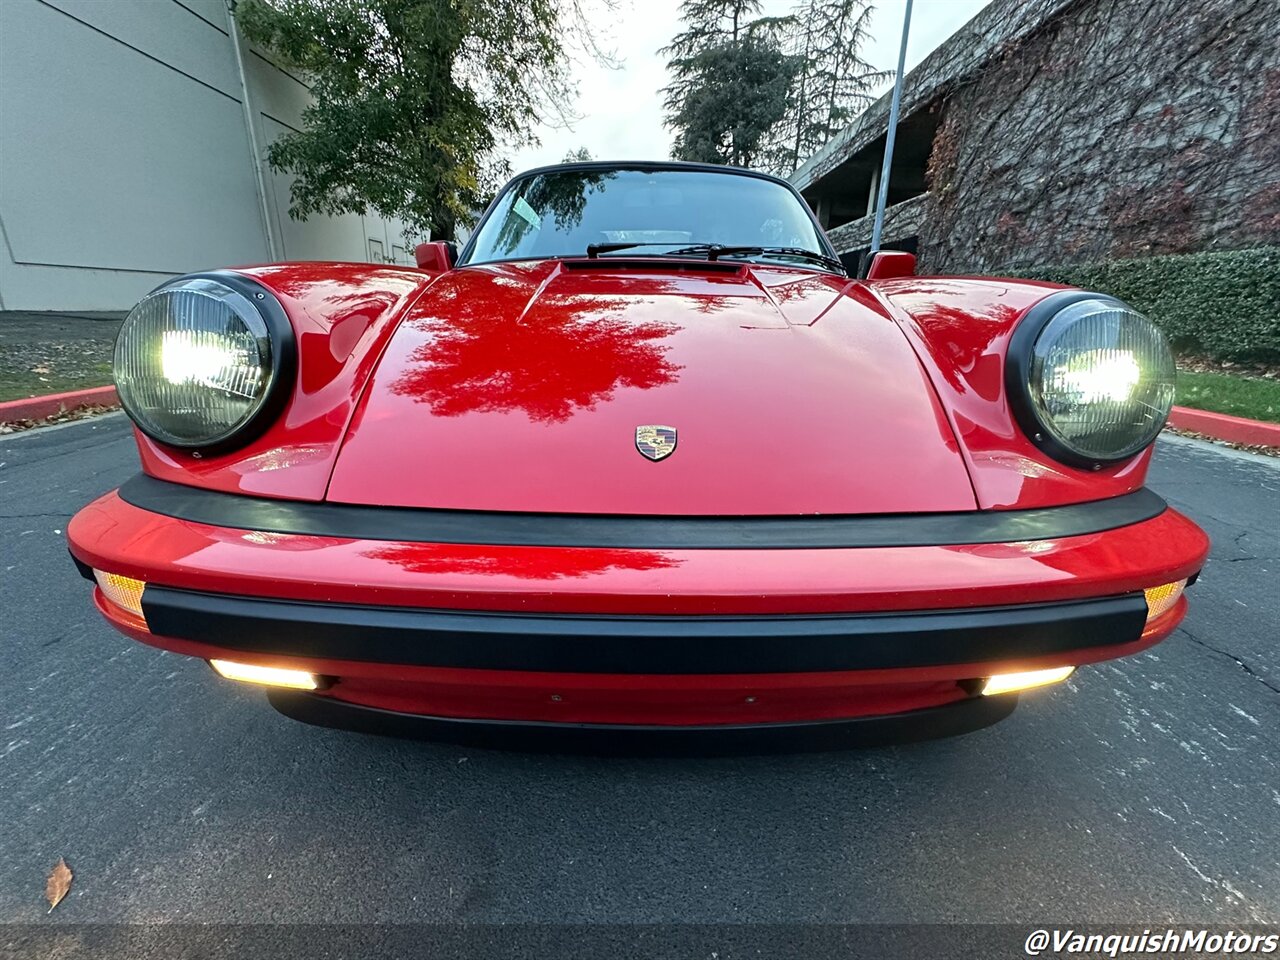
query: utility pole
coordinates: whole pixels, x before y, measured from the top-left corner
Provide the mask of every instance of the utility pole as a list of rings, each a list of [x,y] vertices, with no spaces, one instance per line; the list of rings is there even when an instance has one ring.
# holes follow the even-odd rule
[[[879,182],[879,188],[870,251],[873,255],[880,249],[890,176],[890,172],[898,122],[906,52],[912,8],[912,0],[906,0],[906,5],[896,74],[893,88],[883,162]]]

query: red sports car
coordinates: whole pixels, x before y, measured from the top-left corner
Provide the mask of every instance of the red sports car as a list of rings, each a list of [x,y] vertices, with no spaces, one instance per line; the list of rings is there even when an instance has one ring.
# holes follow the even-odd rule
[[[577,163],[529,171],[506,185],[458,256],[447,243],[422,244],[417,269],[363,264],[293,263],[194,274],[163,284],[130,312],[116,343],[115,379],[136,431],[143,473],[82,509],[69,526],[70,549],[110,624],[139,641],[209,661],[223,677],[268,685],[271,704],[290,717],[326,725],[512,746],[547,742],[588,749],[815,747],[901,740],[975,730],[1011,713],[1021,690],[1065,679],[1078,666],[1139,652],[1171,634],[1208,549],[1205,533],[1144,486],[1152,445],[1169,412],[1175,371],[1165,340],[1149,320],[1111,296],[1014,279],[917,277],[909,254],[879,253],[862,280],[849,277],[803,200],[786,181],[746,170],[673,163]]]

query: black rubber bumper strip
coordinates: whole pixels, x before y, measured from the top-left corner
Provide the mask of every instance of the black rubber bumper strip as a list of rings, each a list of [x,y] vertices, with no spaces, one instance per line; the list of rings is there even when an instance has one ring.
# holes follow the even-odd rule
[[[1077,504],[1025,510],[849,516],[739,517],[642,516],[491,512],[373,506],[279,500],[212,491],[136,475],[119,488],[118,495],[133,506],[162,515],[219,527],[277,533],[370,540],[490,545],[654,549],[770,549],[923,546],[1020,542],[1091,534],[1152,519],[1165,511],[1166,502],[1146,488],[1118,497]]]
[[[70,548],[68,548],[68,552],[80,575],[85,579],[92,583],[96,583],[96,579],[92,567],[82,561],[70,552]]]
[[[974,696],[941,706],[889,715],[840,720],[749,725],[693,726],[586,724],[465,719],[407,714],[353,704],[322,695],[272,688],[267,694],[272,707],[288,717],[311,724],[378,735],[426,739],[472,747],[604,755],[745,755],[784,751],[820,751],[891,745],[969,733],[997,722],[1012,713],[1019,699],[1016,693],[990,697]]]
[[[280,655],[424,666],[580,673],[651,674],[781,673],[904,668],[1028,658],[1137,641],[1145,623],[1148,608],[1142,593],[1093,600],[939,611],[858,615],[720,616],[621,616],[504,614],[295,602],[199,593],[148,585],[141,602],[149,628],[155,635],[204,643],[247,654]]]

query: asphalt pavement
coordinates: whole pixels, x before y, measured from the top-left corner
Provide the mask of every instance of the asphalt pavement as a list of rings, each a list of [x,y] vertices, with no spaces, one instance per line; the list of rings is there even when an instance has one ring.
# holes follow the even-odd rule
[[[64,529],[73,511],[139,469],[127,421],[115,415],[0,439],[0,923],[180,922],[738,923],[743,922],[1280,923],[1280,461],[1177,438],[1160,441],[1150,486],[1207,528],[1215,544],[1184,629],[1143,656],[1085,669],[1063,687],[1025,696],[1016,714],[998,726],[958,739],[858,752],[728,759],[598,759],[496,752],[370,737],[304,726],[275,715],[260,692],[219,680],[205,664],[125,640],[102,623],[66,553]],[[46,875],[61,856],[76,874],[71,892],[50,916],[44,898]]]

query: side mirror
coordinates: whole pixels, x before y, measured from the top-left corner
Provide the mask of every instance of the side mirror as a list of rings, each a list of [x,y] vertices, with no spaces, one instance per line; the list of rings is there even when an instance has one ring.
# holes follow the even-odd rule
[[[871,258],[868,268],[866,280],[883,280],[914,276],[916,272],[916,256],[910,253],[899,251],[878,251]]]
[[[453,256],[448,243],[441,241],[432,241],[418,244],[415,248],[415,257],[418,268],[431,272],[440,273],[448,271],[453,266]]]

